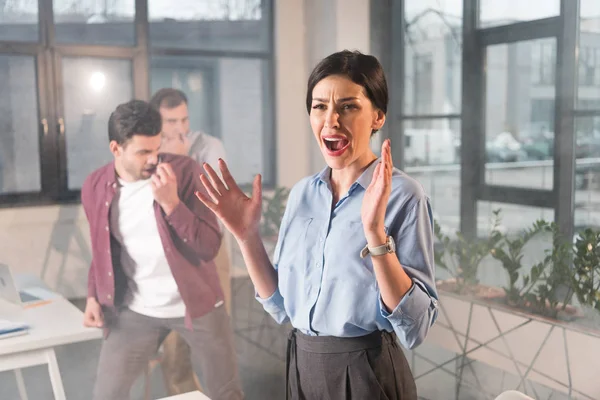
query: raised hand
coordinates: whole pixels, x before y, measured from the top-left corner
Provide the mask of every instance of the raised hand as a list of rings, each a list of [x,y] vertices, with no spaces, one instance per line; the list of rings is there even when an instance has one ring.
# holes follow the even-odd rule
[[[258,233],[261,216],[262,202],[261,175],[257,175],[253,182],[253,188],[251,197],[246,196],[244,192],[240,189],[230,173],[225,162],[219,158],[219,168],[224,179],[220,178],[211,166],[206,163],[203,166],[207,174],[201,174],[200,179],[208,194],[208,196],[200,192],[195,193],[197,197],[206,206],[215,213],[215,214],[238,241],[244,241],[252,235]]]
[[[163,134],[162,139],[160,150],[162,152],[183,155],[188,155],[189,150],[190,146],[189,140],[186,135],[180,134],[171,135]]]
[[[391,193],[393,164],[391,154],[391,147],[390,140],[386,139],[382,145],[381,156],[381,160],[376,167],[373,176],[371,183],[367,189],[363,199],[361,211],[361,218],[366,236],[368,240],[375,237],[380,241],[381,239],[385,240],[384,220],[388,201]]]

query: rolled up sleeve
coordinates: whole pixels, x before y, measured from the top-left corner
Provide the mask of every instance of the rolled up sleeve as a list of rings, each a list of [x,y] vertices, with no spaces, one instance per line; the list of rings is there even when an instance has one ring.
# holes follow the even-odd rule
[[[288,321],[289,319],[285,311],[284,306],[283,298],[278,287],[275,292],[269,297],[264,299],[260,297],[256,292],[255,297],[260,304],[261,304],[266,312],[270,314],[277,323],[282,324]]]
[[[391,324],[400,341],[406,348],[411,349],[421,344],[427,335],[429,329],[433,324],[437,317],[438,303],[437,299],[430,295],[424,285],[420,282],[413,279],[413,286],[405,295],[395,309],[390,314],[386,309],[380,296],[379,302],[382,316],[386,318]]]
[[[435,269],[433,247],[434,241],[432,212],[428,198],[424,197],[417,201],[404,218],[398,230],[394,236],[396,244],[398,258],[407,275],[412,279],[413,285],[392,312],[388,312],[381,299],[379,299],[382,316],[389,321],[403,346],[409,349],[415,348],[424,341],[430,328],[434,323],[437,317],[438,307],[438,296],[435,284]]]

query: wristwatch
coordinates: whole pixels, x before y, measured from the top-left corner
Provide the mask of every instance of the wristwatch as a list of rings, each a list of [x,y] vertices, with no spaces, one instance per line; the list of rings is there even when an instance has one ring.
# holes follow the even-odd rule
[[[373,256],[378,256],[390,253],[394,253],[396,251],[395,242],[391,236],[387,236],[386,243],[382,245],[370,248],[369,249],[368,244],[362,249],[359,256],[363,259],[369,254]]]

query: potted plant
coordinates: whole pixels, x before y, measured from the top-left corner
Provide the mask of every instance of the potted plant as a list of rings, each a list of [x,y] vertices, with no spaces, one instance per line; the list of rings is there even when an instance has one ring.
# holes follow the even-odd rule
[[[544,384],[552,380],[553,386],[570,395],[580,394],[584,397],[597,398],[597,387],[590,378],[577,380],[567,379],[564,369],[557,369],[554,365],[588,365],[589,355],[600,349],[600,232],[584,231],[575,244],[561,236],[557,225],[542,220],[517,235],[503,235],[496,229],[499,212],[494,212],[495,220],[490,235],[474,244],[468,244],[459,234],[454,241],[442,234],[439,225],[435,223],[435,232],[441,248],[435,254],[437,265],[451,273],[454,279],[438,282],[440,301],[440,314],[428,340],[432,343],[457,354],[456,360],[469,358],[514,374],[518,363],[531,372],[529,379]],[[476,272],[480,262],[487,255],[485,245],[495,244],[489,251],[493,258],[501,262],[508,275],[508,285],[501,290],[507,296],[481,296]],[[527,265],[524,255],[534,248],[525,248],[538,235],[552,239],[548,249],[540,251],[534,265]],[[583,314],[570,303],[573,293],[584,307]],[[586,307],[596,319],[587,318]],[[580,348],[583,342],[587,351],[571,350]],[[475,261],[471,263],[460,263],[461,259]],[[577,319],[569,324],[560,320]],[[595,326],[586,326],[591,320]],[[548,362],[550,353],[554,362]],[[440,367],[449,363],[446,359]],[[465,273],[465,264],[469,270]],[[508,334],[512,339],[506,340]]]
[[[576,296],[583,309],[584,313],[596,328],[600,326],[600,231],[595,231],[589,228],[581,232],[574,245],[573,272],[572,286]]]
[[[439,224],[434,220],[434,233],[440,244],[434,251],[435,264],[448,272],[453,278],[438,283],[437,285],[440,289],[459,294],[467,294],[479,297],[495,297],[505,295],[501,290],[480,284],[477,276],[481,262],[489,255],[501,238],[501,234],[498,229],[500,219],[499,215],[500,211],[496,210],[492,219],[492,226],[486,238],[469,239],[464,237],[460,232],[456,232],[456,239],[452,239],[443,233]]]
[[[533,238],[547,229],[548,225],[545,221],[537,221],[532,228],[526,230],[512,239],[509,235],[504,235],[495,248],[490,251],[493,258],[501,262],[508,275],[508,287],[504,288],[506,295],[507,304],[516,305],[520,304],[524,292],[531,289],[529,286],[530,276],[523,276],[522,281],[522,286],[518,285],[521,272],[523,266],[522,261],[526,244]],[[536,271],[544,268],[543,263],[540,263],[531,269]]]
[[[569,244],[561,237],[557,224],[539,220],[534,223],[532,227],[513,237],[503,234],[502,239],[492,251],[492,256],[501,262],[508,275],[509,285],[505,289],[507,295],[505,300],[506,304],[523,310],[532,313],[555,319],[571,319],[579,315],[576,309],[568,304],[572,291],[568,285],[572,282],[573,272],[570,265],[571,261],[571,250]],[[528,273],[522,272],[522,260],[525,246],[531,239],[542,234],[552,235],[552,247],[546,250],[542,260],[533,265]]]
[[[534,313],[555,319],[570,319],[581,316],[576,308],[568,304],[573,293],[570,284],[572,280],[573,272],[571,267],[572,251],[570,244],[562,237],[556,223],[549,223],[546,229],[552,236],[552,248],[547,250],[545,259],[531,269],[529,283],[529,289],[524,292],[523,296],[525,300],[522,306]]]

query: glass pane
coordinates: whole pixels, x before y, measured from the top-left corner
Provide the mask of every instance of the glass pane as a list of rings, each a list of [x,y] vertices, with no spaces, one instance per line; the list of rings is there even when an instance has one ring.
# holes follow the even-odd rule
[[[63,58],[62,65],[64,96],[67,160],[68,184],[69,189],[75,190],[80,188],[87,175],[97,168],[113,159],[109,149],[107,126],[109,117],[117,105],[130,100],[133,94],[131,62],[124,60],[108,60],[93,58]]]
[[[269,12],[260,0],[235,0],[223,1],[219,0],[201,1],[190,0],[180,1],[175,8],[171,0],[149,0],[148,4],[150,40],[153,47],[171,47],[216,50],[261,51],[269,51],[269,19],[265,12]]]
[[[495,0],[480,0],[480,27],[487,27],[511,24],[517,22],[528,21],[557,16],[560,14],[560,0],[530,0],[526,1],[516,0],[505,0],[501,1]]]
[[[18,41],[35,42],[39,41],[38,14],[38,0],[26,0],[6,1],[0,1],[0,41]]]
[[[556,39],[542,39],[538,40],[491,46],[487,48],[486,83],[486,119],[485,123],[486,181],[489,184],[544,189],[553,189],[553,159],[556,49]]]
[[[576,119],[576,144],[575,201],[575,230],[577,231],[589,227],[600,228],[600,117],[586,117]]]
[[[460,119],[427,119],[425,120],[405,120],[404,124],[405,134],[405,149],[404,162],[407,167],[414,167],[425,166],[429,167],[442,165],[446,166],[451,165],[458,165],[460,162]]]
[[[39,134],[35,61],[33,57],[0,55],[0,111],[0,193],[36,192],[41,190]]]
[[[217,94],[218,59],[205,59],[176,57],[154,57],[152,61],[151,80],[151,92],[154,93],[162,88],[169,87],[180,89],[185,92],[188,99],[190,126],[192,130],[199,130],[215,136],[220,136],[219,119],[215,112],[215,105],[213,100]]]
[[[135,6],[134,0],[117,1],[63,0],[54,0],[53,7],[55,24],[56,40],[61,43],[77,43],[97,45],[135,45],[135,30],[134,26]]]
[[[575,153],[576,159],[575,182],[574,242],[587,236],[584,231],[589,228],[596,232],[600,231],[600,117],[581,117],[576,119],[576,144]],[[593,328],[598,329],[600,325],[600,315],[599,311],[591,312],[592,308],[588,306],[583,306],[584,313],[595,317]],[[581,268],[581,253],[576,252],[575,257],[576,268]]]
[[[577,106],[580,109],[591,109],[600,110],[600,3],[596,0],[581,0],[580,21],[579,75],[578,103]]]
[[[270,125],[265,125],[265,115],[269,115],[272,104],[264,71],[267,66],[265,60],[253,59],[221,58],[161,57],[151,59],[151,87],[153,92],[164,87],[173,87],[185,92],[189,100],[190,130],[201,130],[222,140],[226,151],[230,169],[239,184],[249,184],[257,173],[263,174],[263,182],[271,182],[272,172],[269,168],[273,154],[267,153],[266,145],[270,136]]]
[[[460,147],[460,120],[435,119],[437,120],[405,120],[405,172],[420,182],[432,200],[434,217],[445,232],[456,232],[460,227],[460,163],[459,159]]]
[[[459,113],[461,108],[461,67],[462,27],[462,1],[442,2],[431,0],[426,1],[418,0],[407,0],[405,4],[406,20],[405,43],[405,98],[404,115],[448,114]]]

